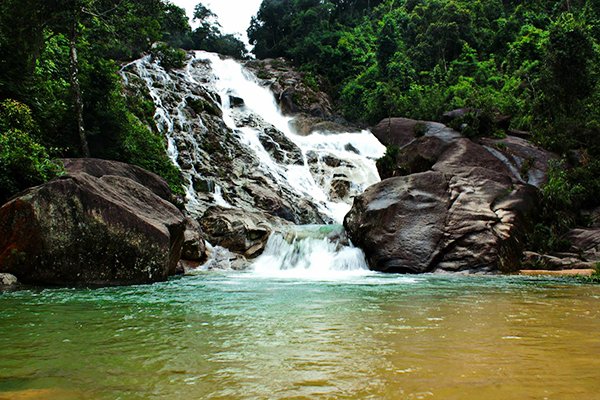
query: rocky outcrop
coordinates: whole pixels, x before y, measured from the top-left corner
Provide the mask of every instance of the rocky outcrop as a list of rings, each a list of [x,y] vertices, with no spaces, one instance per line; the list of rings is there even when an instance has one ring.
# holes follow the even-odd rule
[[[522,182],[505,162],[487,149],[474,143],[442,125],[428,123],[429,129],[424,137],[411,141],[400,153],[398,162],[412,165],[404,175],[387,179],[367,189],[363,195],[357,197],[351,210],[345,218],[344,224],[353,243],[364,250],[372,269],[381,271],[417,273],[439,271],[497,271],[510,272],[518,269],[522,252],[522,243],[525,235],[532,227],[538,200],[537,189]]]
[[[576,253],[566,254],[555,254],[551,255],[547,254],[540,254],[526,250],[523,255],[522,265],[522,269],[527,270],[561,271],[562,270],[576,270],[593,269],[597,262],[583,261]]]
[[[551,160],[558,160],[558,156],[538,146],[523,138],[514,136],[508,136],[501,139],[483,138],[480,143],[485,146],[488,150],[496,153],[497,157],[503,159],[507,165],[510,165],[511,171],[515,177],[523,182],[530,184],[538,188],[542,188],[548,181],[549,164]]]
[[[184,217],[176,207],[133,179],[123,176],[103,173],[119,170],[120,165],[88,160],[77,164],[80,172],[65,175],[40,186],[29,189],[0,208],[0,271],[14,274],[22,283],[69,285],[117,285],[149,283],[166,280],[173,273],[181,254],[184,228]],[[100,171],[97,177],[89,174],[84,171]],[[139,175],[140,171],[134,168],[134,172]]]
[[[153,101],[160,108],[155,118],[157,129],[170,139],[170,154],[181,168],[189,200],[185,205],[187,213],[195,218],[199,217],[210,207],[216,204],[228,204],[249,212],[260,211],[283,218],[295,223],[321,223],[324,217],[314,202],[298,194],[279,172],[267,170],[263,159],[250,147],[260,146],[265,148],[273,162],[283,170],[304,163],[301,150],[280,131],[252,111],[238,94],[233,92],[225,94],[229,103],[235,106],[232,112],[235,128],[231,129],[224,121],[220,102],[224,97],[215,86],[215,80],[210,61],[203,59],[187,59],[186,69],[165,71],[146,58],[124,67],[123,75],[129,91],[146,95],[145,100]],[[246,127],[257,129],[258,144],[253,132],[250,139]]]
[[[250,61],[245,64],[246,68],[250,69],[257,77],[263,81],[264,85],[270,88],[278,101],[281,108],[284,113],[290,115],[301,113],[309,115],[313,117],[326,119],[332,116],[332,108],[331,103],[327,95],[319,89],[320,84],[319,79],[298,71],[284,58],[278,58],[276,59],[254,60]]]
[[[208,209],[200,220],[203,230],[206,234],[208,240],[211,244],[220,246],[248,258],[254,258],[260,255],[263,251],[269,237],[272,232],[281,232],[284,227],[291,225],[288,221],[282,219],[265,213],[245,211],[217,206]]]

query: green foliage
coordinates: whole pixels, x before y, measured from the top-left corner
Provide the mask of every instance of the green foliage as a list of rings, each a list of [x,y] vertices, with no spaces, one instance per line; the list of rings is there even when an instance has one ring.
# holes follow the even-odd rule
[[[396,171],[397,167],[397,160],[401,152],[400,147],[392,145],[387,147],[384,156],[377,160],[376,165],[380,175],[383,179],[397,175]]]
[[[117,64],[149,52],[153,42],[161,41],[151,52],[167,69],[181,66],[186,53],[172,47],[185,43],[191,32],[184,10],[164,0],[79,0],[72,2],[50,2],[38,0],[7,0],[0,3],[0,99],[3,103],[2,138],[0,176],[2,191],[1,201],[27,186],[40,183],[55,176],[60,170],[52,158],[60,156],[74,157],[81,156],[77,116],[71,84],[71,49],[77,52],[78,79],[84,104],[83,119],[91,156],[122,161],[139,165],[165,177],[176,191],[180,191],[181,176],[166,155],[164,139],[158,134],[153,120],[154,106],[147,93],[137,93],[126,101]]]
[[[186,56],[185,52],[179,49],[175,49],[171,47],[165,43],[158,43],[154,45],[150,51],[153,60],[159,63],[164,69],[169,70],[175,68],[175,69],[183,67]]]
[[[247,56],[247,51],[243,42],[235,36],[231,34],[222,34],[220,30],[220,25],[215,14],[209,9],[201,3],[195,5],[194,21],[199,23],[198,27],[188,35],[184,48],[189,49],[193,49],[204,50],[230,56],[235,58],[242,59]]]
[[[0,103],[0,204],[4,203],[12,196],[26,188],[40,184],[57,176],[62,170],[60,161],[50,159],[45,147],[36,142],[33,138],[36,127],[29,108],[21,103],[10,99]]]

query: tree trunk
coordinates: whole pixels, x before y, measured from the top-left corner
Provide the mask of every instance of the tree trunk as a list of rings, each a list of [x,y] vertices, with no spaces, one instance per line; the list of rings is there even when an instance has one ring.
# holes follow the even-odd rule
[[[70,79],[71,91],[75,108],[81,148],[84,157],[90,157],[88,145],[85,132],[83,117],[83,103],[78,76],[78,64],[76,47],[77,29],[77,18],[74,17],[71,23],[70,48],[69,64],[70,70]]]

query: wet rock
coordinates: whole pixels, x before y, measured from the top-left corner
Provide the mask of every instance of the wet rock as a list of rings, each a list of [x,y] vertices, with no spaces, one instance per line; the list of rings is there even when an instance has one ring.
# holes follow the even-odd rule
[[[245,105],[244,100],[241,98],[234,96],[230,95],[229,98],[229,100],[231,107],[241,107]]]
[[[243,188],[252,198],[256,208],[274,216],[285,219],[290,222],[296,222],[292,205],[287,202],[271,190],[255,183],[248,183]]]
[[[22,283],[69,285],[121,285],[149,283],[166,280],[169,275],[173,274],[181,254],[184,228],[184,217],[176,207],[133,179],[115,175],[105,175],[98,177],[82,172],[63,176],[40,186],[29,189],[0,208],[0,271],[14,274]],[[90,163],[81,164],[94,171]]]
[[[18,284],[18,280],[17,279],[14,275],[6,273],[0,273],[0,286],[14,286]]]
[[[209,245],[207,249],[209,258],[207,262],[198,268],[205,270],[231,270],[242,271],[250,268],[251,264],[244,256],[232,252],[227,249],[220,246],[211,246]]]
[[[304,164],[302,153],[299,147],[289,139],[281,132],[272,127],[263,129],[259,136],[259,140],[265,149],[277,162],[287,164],[300,165]]]
[[[350,190],[352,182],[346,177],[336,177],[332,180],[331,184],[330,197],[336,200],[342,200],[348,197]]]
[[[344,133],[355,133],[360,131],[357,127],[345,121],[335,122],[312,116],[301,114],[295,116],[289,123],[291,130],[297,134],[303,136],[307,136],[313,133],[318,132],[329,134]]]
[[[282,110],[285,114],[292,115],[299,113],[303,113],[315,117],[329,119],[332,115],[332,110],[331,101],[325,93],[319,90],[320,80],[318,77],[314,78],[296,70],[292,66],[286,59],[280,58],[275,59],[253,60],[246,63],[245,66],[252,71],[267,86],[272,90]]]
[[[235,253],[243,255],[248,258],[253,258],[259,256],[263,251],[269,236],[273,232],[280,232],[283,227],[290,225],[288,221],[268,214],[256,211],[252,212],[215,206],[208,209],[200,220],[201,225],[207,237],[207,239],[211,244],[221,246]]]

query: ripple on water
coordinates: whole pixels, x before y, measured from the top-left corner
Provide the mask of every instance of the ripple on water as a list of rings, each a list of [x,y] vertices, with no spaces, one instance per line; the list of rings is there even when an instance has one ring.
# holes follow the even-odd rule
[[[597,338],[600,321],[600,287],[564,281],[508,277],[452,277],[367,274],[363,276],[329,280],[262,277],[247,273],[202,273],[152,285],[121,288],[26,290],[0,293],[0,399],[37,394],[38,398],[143,399],[345,398],[410,399],[433,397],[446,399],[567,398],[600,399],[596,375],[600,365],[600,342]]]

